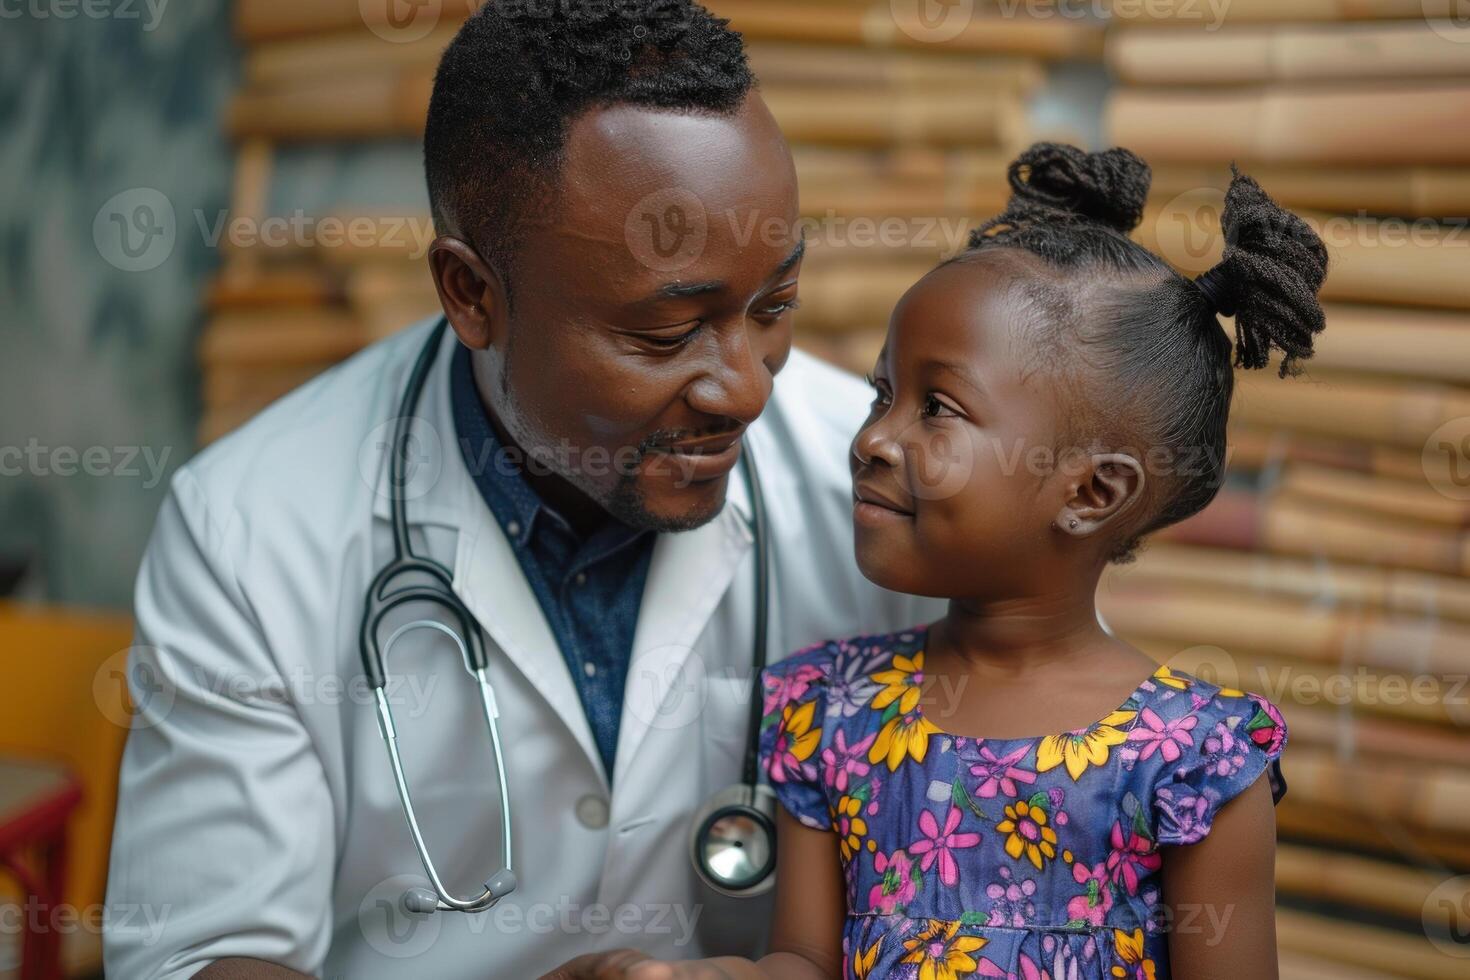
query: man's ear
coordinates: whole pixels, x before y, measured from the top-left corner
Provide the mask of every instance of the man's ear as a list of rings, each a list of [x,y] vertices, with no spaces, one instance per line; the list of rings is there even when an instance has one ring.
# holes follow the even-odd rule
[[[1145,486],[1145,474],[1142,466],[1134,456],[1124,453],[1097,453],[1090,456],[1088,466],[1076,477],[1071,496],[1063,505],[1053,523],[1059,531],[1079,537],[1091,535],[1135,506],[1141,500]]]
[[[436,289],[448,321],[463,344],[475,351],[496,347],[503,350],[508,331],[508,316],[505,285],[499,273],[467,243],[457,237],[446,235],[436,239],[430,247],[428,258]]]

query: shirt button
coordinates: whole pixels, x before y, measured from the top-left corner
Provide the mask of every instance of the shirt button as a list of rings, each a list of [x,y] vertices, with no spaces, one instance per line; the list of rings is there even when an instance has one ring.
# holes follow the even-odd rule
[[[601,829],[608,825],[609,811],[607,803],[599,796],[589,794],[578,799],[575,806],[575,814],[578,821],[585,827],[592,829]]]
[[[519,536],[521,528],[519,522],[512,520],[506,526],[506,531],[509,536],[514,537]]]
[[[580,572],[575,575],[574,581],[577,586],[582,586],[586,584],[587,580],[587,576],[585,572]]]
[[[595,677],[597,670],[596,665],[591,662],[584,663],[584,672],[586,676],[590,678]]]

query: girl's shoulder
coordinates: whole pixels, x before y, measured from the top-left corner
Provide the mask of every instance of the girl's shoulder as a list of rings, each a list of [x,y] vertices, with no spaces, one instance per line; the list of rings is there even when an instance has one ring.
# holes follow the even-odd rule
[[[1286,736],[1286,725],[1278,707],[1261,695],[1217,683],[1162,665],[1141,688],[1137,701],[1139,721],[1152,727],[1152,719],[1157,718],[1175,725],[1188,724],[1192,731],[1207,723],[1240,733],[1274,757],[1279,755]]]
[[[1124,766],[1133,772],[1141,796],[1152,799],[1156,843],[1172,845],[1195,843],[1207,834],[1216,811],[1263,775],[1267,776],[1274,802],[1286,793],[1279,760],[1287,742],[1287,726],[1277,705],[1260,695],[1209,681],[1161,666],[1137,697],[1135,718],[1128,725],[1119,753]]]

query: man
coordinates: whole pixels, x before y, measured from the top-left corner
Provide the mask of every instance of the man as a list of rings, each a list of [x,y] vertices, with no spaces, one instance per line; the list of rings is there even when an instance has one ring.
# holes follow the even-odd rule
[[[710,795],[737,781],[747,740],[755,595],[750,491],[732,471],[744,452],[759,463],[772,547],[771,657],[828,637],[927,621],[939,610],[870,586],[852,561],[847,445],[865,415],[866,388],[790,348],[802,250],[790,153],[750,78],[738,35],[688,0],[526,5],[504,2],[477,11],[444,55],[429,110],[424,160],[438,233],[429,259],[448,325],[415,410],[402,487],[389,486],[389,432],[413,362],[434,324],[422,324],[367,350],[276,404],[179,470],[162,511],[136,587],[138,633],[130,673],[140,712],[125,755],[109,888],[113,909],[144,908],[153,931],[119,922],[106,936],[107,973],[119,977],[534,977],[582,954],[633,946],[669,959],[753,951],[767,906],[700,887],[687,853],[691,816]],[[511,863],[520,885],[490,912],[409,917],[399,896],[423,881],[359,666],[358,629],[371,577],[394,553],[388,520],[393,493],[404,496],[412,546],[452,569],[454,589],[482,628],[505,741],[514,854],[501,854],[500,792],[477,699],[452,646],[418,629],[386,654],[400,747],[428,848],[452,895],[475,895],[492,871]]]

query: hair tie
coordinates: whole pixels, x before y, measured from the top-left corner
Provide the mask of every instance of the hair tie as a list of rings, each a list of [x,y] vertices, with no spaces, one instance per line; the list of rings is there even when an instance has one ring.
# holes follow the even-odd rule
[[[1204,295],[1215,313],[1228,317],[1235,316],[1236,305],[1233,299],[1233,293],[1221,265],[1217,265],[1193,280],[1194,284]]]

